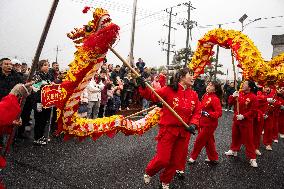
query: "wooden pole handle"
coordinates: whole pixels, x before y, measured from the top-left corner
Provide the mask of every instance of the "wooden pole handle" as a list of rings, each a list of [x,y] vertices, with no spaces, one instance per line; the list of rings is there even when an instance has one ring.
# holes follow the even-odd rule
[[[124,119],[128,119],[132,117],[140,114],[148,111],[157,107],[157,105],[153,105],[155,106],[152,106],[148,108],[135,113],[128,116],[124,117]]]
[[[154,94],[170,111],[184,126],[188,128],[189,127],[184,121],[170,106],[161,96],[159,96],[155,90],[149,83],[145,82],[146,85]],[[109,45],[110,50],[127,66],[137,77],[138,77],[142,76],[137,72],[136,71],[134,68],[132,68],[130,64],[126,61],[110,46]]]
[[[234,75],[234,82],[235,90],[238,91],[237,86],[237,82],[236,75],[235,66],[233,52],[231,49],[232,62]],[[238,115],[239,113],[239,101],[237,96],[236,99],[236,104],[237,108],[236,106],[237,110]]]

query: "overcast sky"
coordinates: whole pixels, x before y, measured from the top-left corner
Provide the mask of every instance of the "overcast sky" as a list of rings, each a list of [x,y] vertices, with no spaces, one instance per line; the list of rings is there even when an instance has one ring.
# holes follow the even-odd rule
[[[198,26],[192,30],[192,40],[190,44],[194,50],[198,40],[208,31],[219,26],[216,24],[231,23],[223,25],[222,28],[240,30],[242,25],[237,21],[245,12],[248,16],[244,23],[247,24],[251,20],[258,18],[263,18],[246,26],[244,31],[254,42],[262,54],[263,58],[267,60],[271,59],[272,54],[271,35],[277,35],[284,34],[284,17],[279,17],[284,15],[284,0],[192,0],[191,3],[196,9],[191,11],[191,19],[198,22]],[[66,37],[66,33],[70,31],[75,27],[80,27],[92,18],[91,14],[82,14],[82,9],[87,5],[95,7],[107,8],[113,21],[121,27],[120,38],[115,48],[122,56],[126,58],[129,52],[130,46],[130,36],[132,13],[132,6],[133,0],[60,0],[59,4],[48,35],[41,57],[43,59],[49,59],[51,62],[55,61],[56,51],[56,46],[59,46],[58,62],[60,63],[61,68],[67,68],[67,66],[72,60],[75,49],[71,40]],[[52,2],[52,0],[0,0],[0,57],[15,57],[30,64],[33,57]],[[158,40],[167,40],[168,29],[162,26],[169,23],[167,15],[163,10],[170,7],[188,1],[182,0],[138,0],[137,23],[135,38],[134,55],[135,61],[140,57],[150,66],[166,65],[166,52],[160,50],[167,47],[159,46]],[[172,32],[172,42],[176,45],[174,50],[177,50],[185,46],[186,30],[176,23],[187,17],[186,6],[173,7],[173,12],[178,14],[173,19],[173,27],[178,29]],[[232,70],[230,54],[229,50],[220,49],[220,63],[224,65],[224,70],[229,69],[230,78],[232,78]],[[107,54],[109,63],[118,64],[122,64],[111,52]]]

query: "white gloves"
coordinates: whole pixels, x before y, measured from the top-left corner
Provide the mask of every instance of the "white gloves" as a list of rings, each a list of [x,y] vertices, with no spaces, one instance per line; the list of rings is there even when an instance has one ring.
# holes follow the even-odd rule
[[[265,113],[263,116],[264,119],[267,119],[268,117],[267,113],[266,115]]]
[[[276,100],[272,98],[267,98],[267,102],[270,103],[274,103]]]
[[[37,112],[42,112],[42,107],[43,107],[41,103],[37,103]]]
[[[234,97],[239,97],[239,93],[240,92],[236,91],[231,95]]]
[[[239,115],[236,115],[237,120],[243,120],[244,118],[245,117],[241,114],[237,114]]]

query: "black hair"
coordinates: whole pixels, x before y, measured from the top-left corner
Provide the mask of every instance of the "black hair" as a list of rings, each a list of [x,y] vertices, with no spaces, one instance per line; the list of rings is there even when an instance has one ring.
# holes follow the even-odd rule
[[[222,100],[223,93],[222,88],[220,83],[216,81],[210,81],[212,82],[208,82],[210,83],[214,86],[215,90],[216,97],[217,96],[220,100],[221,102]]]
[[[40,71],[44,64],[45,63],[49,61],[46,60],[41,60],[38,62],[37,69],[39,71]]]
[[[58,62],[53,62],[52,65],[53,67],[54,64],[58,64]]]
[[[108,83],[106,85],[107,90],[111,90],[112,86],[112,84]]]
[[[192,70],[190,70],[190,69],[186,67],[187,68],[185,68],[178,70],[176,74],[170,79],[170,83],[169,86],[175,91],[179,90],[178,89],[178,83],[179,83],[181,78],[183,77],[188,73],[192,72]]]
[[[104,58],[103,63],[107,63],[107,58]]]
[[[6,60],[10,60],[11,62],[11,59],[7,58],[2,58],[1,60],[0,58],[0,63],[1,63]]]
[[[22,63],[23,66],[27,66],[27,63]]]
[[[250,87],[250,91],[255,94],[257,93],[257,87],[254,81],[250,80],[245,80],[248,81],[248,86]]]

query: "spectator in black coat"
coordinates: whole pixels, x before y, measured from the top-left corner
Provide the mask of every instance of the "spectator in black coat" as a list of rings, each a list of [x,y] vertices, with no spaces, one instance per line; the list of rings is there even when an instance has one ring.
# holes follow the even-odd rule
[[[116,65],[114,70],[111,72],[110,79],[116,87],[118,85],[117,80],[116,78],[118,77],[116,76],[120,76],[120,66],[118,65]]]
[[[227,98],[224,100],[226,100],[225,107],[225,111],[234,111],[230,109],[232,108],[231,107],[233,106],[229,105],[228,100],[229,96],[233,94],[235,91],[234,82],[230,82],[230,85],[225,87],[224,85],[224,91],[226,95]]]
[[[46,145],[48,139],[44,137],[45,129],[45,128],[50,118],[51,108],[44,108],[42,107],[41,98],[41,91],[43,86],[47,84],[51,84],[50,77],[48,73],[49,71],[49,64],[47,60],[40,60],[38,64],[38,68],[37,72],[34,76],[34,78],[33,78],[36,82],[33,86],[33,90],[36,92],[31,95],[33,100],[34,117],[35,121],[34,132],[34,142],[32,142],[36,145]]]
[[[49,74],[51,82],[53,82],[57,83],[58,77],[60,73],[59,70],[59,64],[57,62],[53,62],[52,64],[52,68],[49,69]]]
[[[136,62],[136,66],[140,71],[140,73],[143,73],[144,72],[145,62],[140,58],[139,57],[137,64]]]
[[[199,100],[201,100],[203,95],[206,93],[206,89],[205,80],[200,78],[197,78],[194,83],[193,87],[194,91],[196,91],[198,95]]]
[[[11,90],[16,84],[24,82],[23,81],[23,79],[21,75],[13,70],[12,67],[13,67],[12,64],[11,60],[8,58],[2,58],[0,61],[1,68],[0,69],[0,101],[4,96],[8,95]]]

